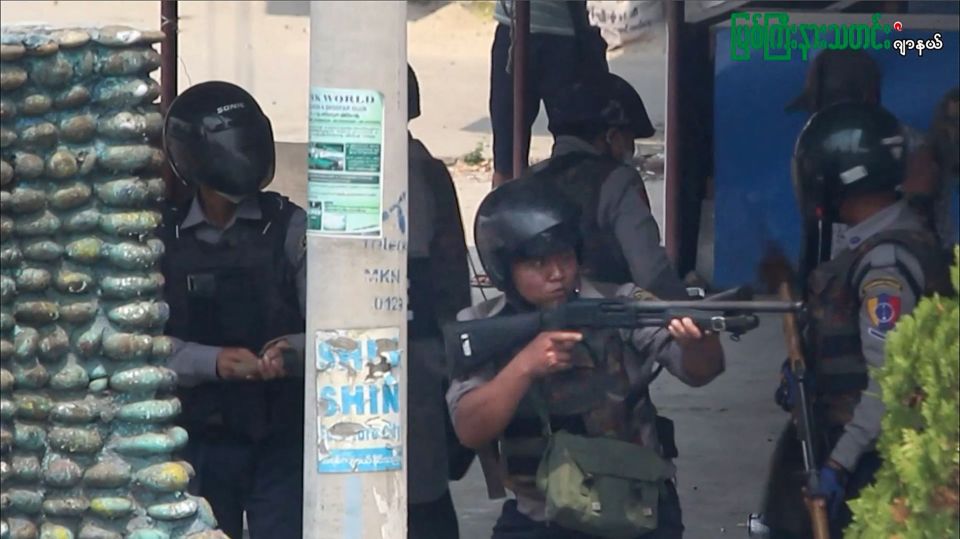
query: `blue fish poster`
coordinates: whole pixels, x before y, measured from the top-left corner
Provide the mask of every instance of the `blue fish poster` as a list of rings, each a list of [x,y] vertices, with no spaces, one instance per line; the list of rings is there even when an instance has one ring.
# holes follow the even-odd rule
[[[316,332],[316,339],[318,458],[317,468],[319,473],[381,472],[401,469],[403,461],[402,431],[399,386],[399,369],[401,365],[400,328],[376,328],[359,330],[322,330]]]

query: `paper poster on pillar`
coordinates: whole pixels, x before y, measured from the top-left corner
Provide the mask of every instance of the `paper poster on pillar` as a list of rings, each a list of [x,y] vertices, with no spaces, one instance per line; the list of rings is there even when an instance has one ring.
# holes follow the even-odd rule
[[[317,441],[318,455],[317,469],[319,473],[378,472],[401,469],[403,460],[398,370],[401,366],[400,327],[357,330],[320,330],[316,332],[317,406],[318,437]]]
[[[381,237],[383,208],[382,193],[383,149],[383,95],[376,90],[358,89],[337,89],[313,87],[310,92],[308,159],[308,221],[307,234],[312,235],[369,238]]]

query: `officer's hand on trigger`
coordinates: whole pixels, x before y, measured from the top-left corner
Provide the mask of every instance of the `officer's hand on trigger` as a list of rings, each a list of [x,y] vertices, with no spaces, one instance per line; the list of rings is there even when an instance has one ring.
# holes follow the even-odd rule
[[[582,334],[578,332],[566,331],[546,331],[540,333],[537,337],[525,346],[515,357],[514,361],[518,362],[524,374],[534,379],[541,378],[556,372],[568,369],[571,365],[571,350],[576,343],[582,340]]]
[[[246,380],[253,379],[259,376],[258,367],[258,358],[253,352],[247,349],[238,347],[224,347],[217,356],[216,367],[217,374],[221,379],[228,380]]]
[[[269,345],[267,349],[263,352],[262,356],[258,363],[260,377],[264,380],[270,380],[287,376],[285,374],[283,352],[291,348],[288,342],[283,338]]]

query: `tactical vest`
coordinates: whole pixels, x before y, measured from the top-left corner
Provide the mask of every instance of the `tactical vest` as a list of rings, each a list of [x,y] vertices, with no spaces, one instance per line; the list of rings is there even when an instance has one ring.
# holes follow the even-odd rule
[[[624,367],[624,356],[632,353],[617,330],[598,330],[586,332],[584,340],[573,349],[574,368],[542,379],[536,389],[548,408],[551,426],[554,431],[565,430],[573,434],[592,436],[609,436],[644,444],[632,414],[627,412],[625,402],[629,389],[629,382]],[[500,438],[501,468],[505,476],[504,484],[513,491],[534,498],[542,497],[535,484],[536,471],[547,443],[542,422],[535,406],[534,394],[527,392]]]
[[[408,339],[440,338],[442,334],[439,326],[436,305],[436,293],[431,273],[431,259],[427,257],[408,257],[407,263],[408,291]]]
[[[581,253],[581,275],[594,281],[621,284],[633,281],[628,263],[618,240],[611,227],[599,227],[598,216],[601,188],[610,174],[622,164],[609,157],[580,152],[575,152],[551,158],[546,166],[557,189],[572,200],[579,204],[581,213],[580,229],[583,242]],[[641,194],[649,207],[645,192],[641,188]]]
[[[288,226],[296,207],[277,193],[262,193],[258,195],[262,216],[260,220],[238,219],[215,245],[195,238],[195,229],[181,230],[180,226],[190,206],[165,208],[164,225],[161,229],[166,251],[162,263],[165,280],[165,299],[171,308],[166,334],[183,340],[212,346],[243,347],[257,353],[272,339],[285,335],[303,333],[306,324],[300,312],[294,271],[284,250]],[[215,382],[177,390],[183,409],[180,420],[192,438],[224,434],[258,441],[269,435],[280,435],[294,439],[302,436],[303,414],[303,377],[294,377],[264,382]]]
[[[868,366],[862,354],[859,320],[860,306],[859,285],[870,268],[866,267],[854,274],[861,261],[876,246],[892,243],[907,250],[919,261],[924,277],[924,287],[920,287],[906,267],[898,267],[918,300],[935,292],[944,292],[949,289],[948,272],[935,236],[927,230],[900,230],[885,231],[870,237],[854,249],[843,251],[839,256],[817,268],[809,278],[810,297],[808,303],[812,316],[806,340],[810,347],[817,397],[824,406],[828,422],[834,425],[844,424],[852,418],[852,412],[868,382]]]

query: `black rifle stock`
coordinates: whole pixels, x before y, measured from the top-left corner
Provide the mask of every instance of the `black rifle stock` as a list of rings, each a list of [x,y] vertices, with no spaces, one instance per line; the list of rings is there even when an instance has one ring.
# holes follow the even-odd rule
[[[711,298],[698,301],[650,301],[615,298],[611,299],[577,299],[551,309],[447,324],[443,329],[447,357],[455,376],[459,377],[487,364],[508,360],[521,348],[543,331],[613,328],[620,329],[632,329],[644,327],[666,327],[672,319],[689,317],[703,330],[730,333],[734,339],[760,325],[756,313],[774,313],[799,312],[804,305],[799,302],[775,301],[724,301]]]

